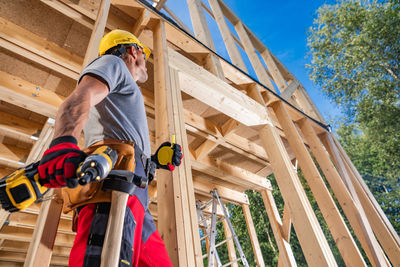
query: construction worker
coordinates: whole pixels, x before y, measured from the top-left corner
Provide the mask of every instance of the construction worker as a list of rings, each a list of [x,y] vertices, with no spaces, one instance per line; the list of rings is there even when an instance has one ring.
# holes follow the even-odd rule
[[[80,75],[77,86],[70,96],[63,102],[57,114],[54,137],[49,149],[45,152],[38,168],[40,179],[44,179],[47,187],[69,187],[63,189],[64,212],[74,210],[74,224],[77,234],[70,255],[69,266],[100,266],[101,252],[109,213],[111,194],[102,190],[102,183],[91,183],[85,186],[77,186],[76,170],[79,163],[99,146],[107,145],[117,151],[119,156],[114,169],[129,170],[140,176],[145,176],[148,172],[149,162],[156,166],[171,171],[181,163],[182,155],[180,147],[167,142],[161,145],[155,154],[151,156],[149,133],[142,93],[136,82],[143,83],[148,79],[146,64],[151,52],[130,31],[114,30],[104,36],[99,47],[99,57],[86,66]],[[164,245],[148,209],[149,202],[148,187],[143,189],[136,188],[133,196],[129,197],[125,214],[119,266],[172,266]],[[158,155],[160,148],[166,146],[172,147],[173,154],[168,164],[159,164]],[[82,151],[77,145],[77,141],[84,129],[86,150]]]

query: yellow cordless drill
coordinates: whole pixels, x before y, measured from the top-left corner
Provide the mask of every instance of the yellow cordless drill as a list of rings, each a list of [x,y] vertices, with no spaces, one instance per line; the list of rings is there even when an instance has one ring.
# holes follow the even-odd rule
[[[0,200],[2,208],[10,212],[13,212],[25,209],[41,198],[48,191],[47,187],[43,186],[37,170],[40,162],[30,163],[27,167],[20,168],[6,176],[0,180]],[[113,167],[118,157],[117,152],[106,146],[102,146],[97,149],[81,163],[77,171],[77,176],[81,185],[85,185],[89,182],[95,181],[99,181],[107,177],[108,174]]]

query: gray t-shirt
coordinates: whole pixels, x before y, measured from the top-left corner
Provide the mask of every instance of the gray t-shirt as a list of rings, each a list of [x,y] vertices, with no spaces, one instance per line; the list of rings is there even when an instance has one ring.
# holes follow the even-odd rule
[[[94,74],[104,79],[107,83],[110,91],[108,95],[99,103],[95,106],[91,108],[88,121],[84,127],[85,139],[85,146],[89,146],[101,140],[114,139],[134,141],[147,157],[150,157],[151,150],[150,145],[149,133],[143,97],[139,87],[134,80],[125,63],[121,58],[111,55],[105,55],[96,59],[87,66],[82,72],[79,81],[86,74]]]

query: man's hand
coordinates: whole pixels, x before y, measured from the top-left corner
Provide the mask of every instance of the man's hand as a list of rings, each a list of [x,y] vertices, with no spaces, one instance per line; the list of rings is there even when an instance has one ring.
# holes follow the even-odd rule
[[[50,148],[46,150],[39,164],[38,169],[40,181],[44,186],[54,188],[66,186],[73,188],[79,184],[76,176],[76,171],[80,162],[82,162],[88,156],[82,151],[81,151],[77,145],[77,140],[72,136],[62,136],[54,139],[50,145]]]
[[[179,166],[183,157],[181,150],[181,146],[178,144],[174,144],[171,148],[171,143],[169,142],[164,142],[164,143],[160,145],[155,154],[151,156],[152,161],[156,163],[157,164],[157,168],[160,168],[172,171],[175,169],[175,166]]]

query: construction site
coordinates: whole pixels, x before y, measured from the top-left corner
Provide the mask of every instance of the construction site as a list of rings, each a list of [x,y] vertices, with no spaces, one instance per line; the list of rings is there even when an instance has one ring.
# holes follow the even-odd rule
[[[182,164],[172,172],[158,171],[155,179],[149,185],[150,209],[173,266],[268,266],[264,260],[245,191],[250,189],[261,193],[279,255],[279,266],[298,266],[290,242],[290,234],[294,228],[308,266],[338,266],[300,180],[298,170],[303,173],[346,266],[400,266],[400,238],[303,86],[231,9],[221,0],[183,0],[188,8],[192,26],[188,27],[168,6],[168,1],[124,0],[0,0],[0,178],[19,168],[40,160],[53,138],[57,109],[75,88],[82,69],[98,56],[99,43],[104,35],[114,29],[122,29],[132,33],[153,52],[147,62],[148,81],[139,85],[144,101],[152,152],[162,143],[172,137],[181,145],[183,154]],[[0,266],[67,266],[76,233],[72,229],[72,212],[63,213],[63,188],[51,189],[41,200],[18,212],[0,211]],[[225,203],[242,207],[256,262],[247,262],[230,221]],[[230,58],[223,58],[216,51],[206,16],[215,21]],[[272,173],[275,178],[284,202],[283,215],[278,211],[268,178]],[[217,221],[223,221],[226,242],[216,244],[215,229]],[[227,247],[230,262],[221,262],[215,250],[219,245]],[[245,61],[249,61],[256,77],[251,76]],[[84,149],[84,134],[77,142]],[[102,262],[102,266],[119,266],[110,264]]]

